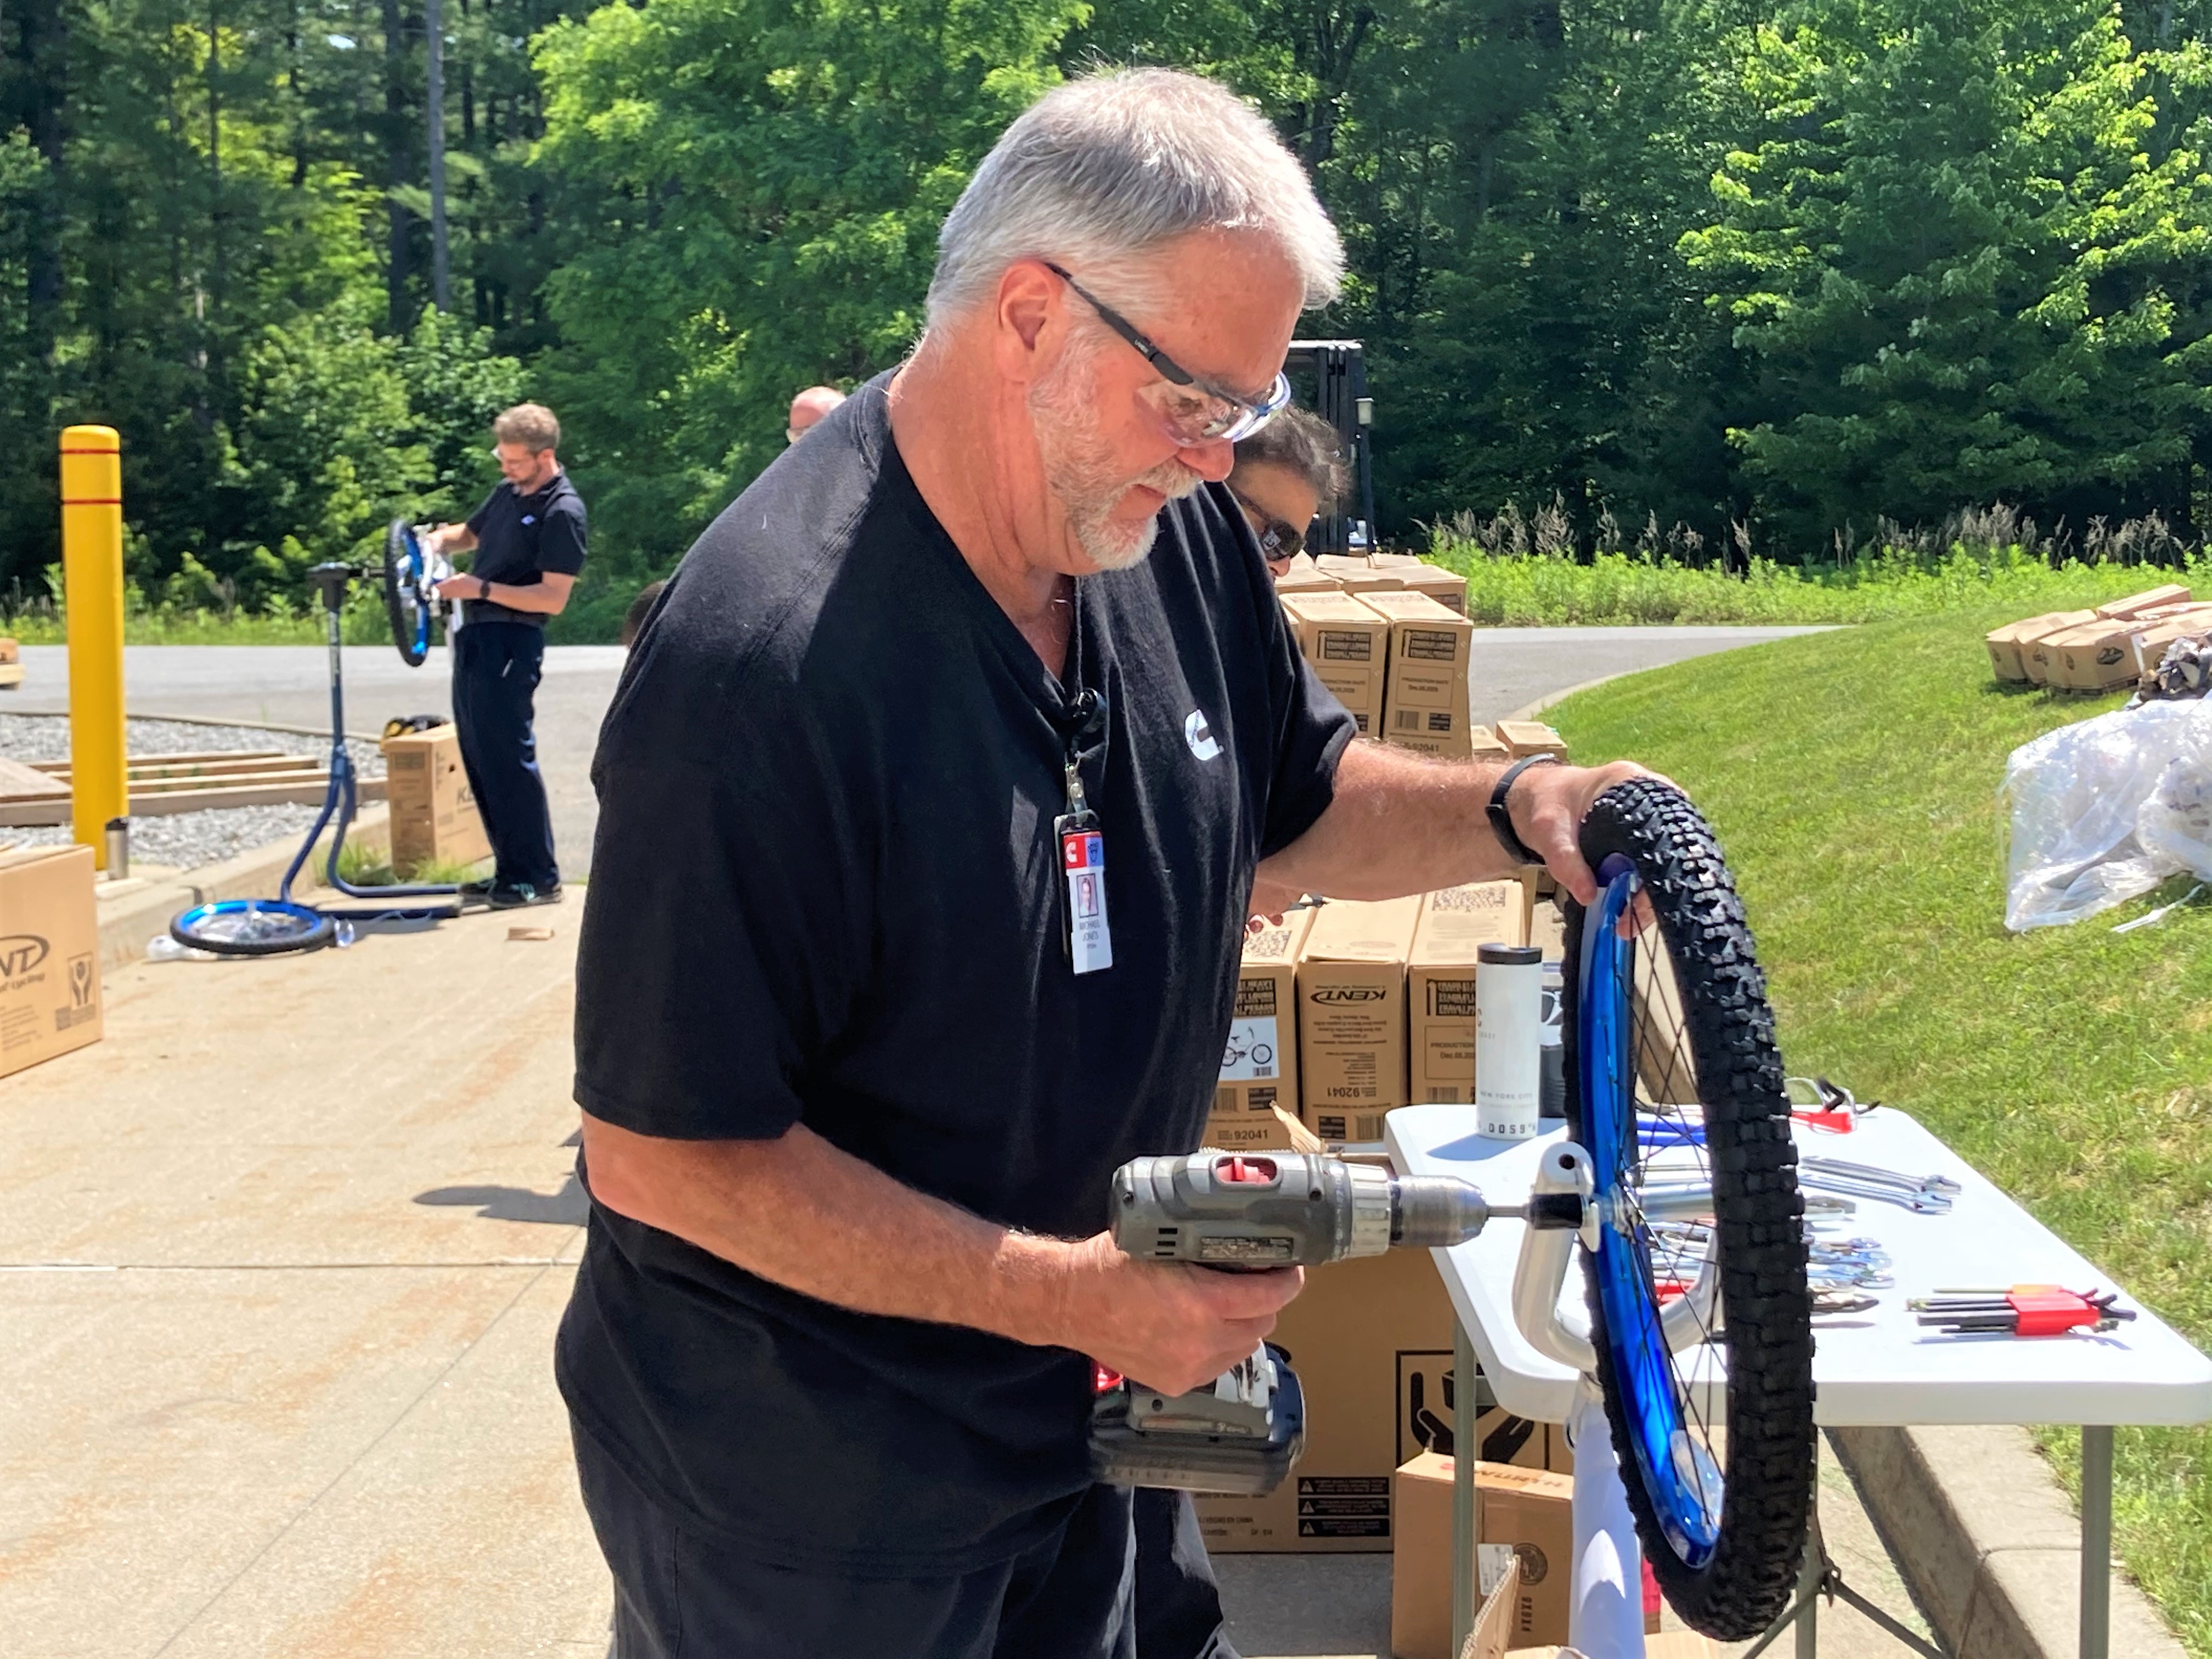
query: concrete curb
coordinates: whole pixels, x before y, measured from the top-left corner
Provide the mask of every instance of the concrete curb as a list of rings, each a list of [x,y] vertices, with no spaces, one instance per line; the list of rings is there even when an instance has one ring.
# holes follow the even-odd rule
[[[263,731],[327,738],[329,727],[278,724],[263,720],[165,713],[132,707],[125,710],[127,717],[172,723],[254,731]],[[12,714],[27,718],[68,719],[68,709],[13,709],[0,708],[0,714]],[[351,740],[371,744],[380,742],[382,734],[349,732],[345,734]]]
[[[1532,720],[1565,699],[1583,691],[1596,688],[1635,673],[1649,672],[1645,669],[1632,669],[1596,678],[1545,696],[1504,717],[1507,720]]]
[[[100,969],[106,974],[143,957],[149,939],[166,933],[172,916],[194,905],[216,900],[272,895],[300,844],[297,836],[270,843],[223,861],[143,883],[116,884],[125,890],[106,896],[104,884],[96,886]],[[380,805],[359,811],[348,830],[348,842],[381,852],[390,846],[388,810]]]
[[[2022,1428],[1996,1426],[1830,1429],[1827,1432],[1913,1595],[1946,1648],[1959,1659],[2072,1659],[2079,1651],[2081,1533],[2075,1510]],[[2140,1589],[2118,1577],[2112,1584],[2110,1652],[2133,1659],[2185,1659],[2185,1650]]]

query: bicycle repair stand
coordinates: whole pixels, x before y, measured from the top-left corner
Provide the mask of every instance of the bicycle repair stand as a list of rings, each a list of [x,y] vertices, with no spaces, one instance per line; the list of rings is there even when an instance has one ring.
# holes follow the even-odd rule
[[[291,885],[307,863],[325,826],[336,819],[324,872],[326,885],[349,898],[375,901],[447,898],[453,903],[412,905],[382,902],[372,908],[315,907],[326,915],[343,921],[433,922],[457,916],[462,908],[458,885],[447,884],[354,886],[340,873],[339,862],[345,836],[357,809],[358,783],[345,732],[342,667],[342,614],[349,584],[368,573],[343,562],[325,562],[313,567],[307,572],[324,609],[328,651],[331,719],[331,744],[328,784],[320,811],[283,875],[278,898],[291,902]]]
[[[1561,1317],[1559,1301],[1577,1242],[1600,1224],[1586,1152],[1570,1140],[1547,1149],[1531,1188],[1534,1194],[1577,1194],[1584,1202],[1584,1224],[1580,1231],[1529,1229],[1523,1237],[1511,1288],[1513,1321],[1536,1350],[1577,1371],[1582,1381],[1566,1434],[1575,1451],[1569,1644],[1589,1659],[1644,1659],[1641,1548],[1613,1449],[1589,1330]],[[1822,1545],[1816,1507],[1808,1533],[1796,1599],[1741,1657],[1757,1659],[1795,1626],[1795,1659],[1816,1659],[1818,1601],[1841,1598],[1903,1644],[1930,1659],[1952,1658],[1846,1584]],[[1694,1344],[1711,1324],[1718,1297],[1717,1265],[1709,1253],[1695,1283],[1661,1313],[1661,1331],[1674,1352]],[[1453,1559],[1472,1561],[1477,1545],[1473,1482],[1454,1482]],[[1453,1653],[1462,1653],[1475,1618],[1476,1587],[1470,1573],[1454,1573]],[[1455,1449],[1478,1446],[1476,1389],[1455,1390]],[[1480,1364],[1463,1321],[1455,1317],[1455,1370],[1462,1378],[1476,1376]]]

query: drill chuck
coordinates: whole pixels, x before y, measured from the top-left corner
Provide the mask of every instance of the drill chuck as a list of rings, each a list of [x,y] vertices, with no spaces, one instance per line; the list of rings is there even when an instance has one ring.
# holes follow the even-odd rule
[[[1492,1213],[1475,1187],[1449,1176],[1399,1177],[1382,1170],[1317,1154],[1200,1152],[1182,1157],[1139,1158],[1115,1174],[1113,1230],[1117,1245],[1132,1256],[1249,1270],[1317,1264],[1382,1253],[1394,1246],[1447,1248],[1479,1235]]]

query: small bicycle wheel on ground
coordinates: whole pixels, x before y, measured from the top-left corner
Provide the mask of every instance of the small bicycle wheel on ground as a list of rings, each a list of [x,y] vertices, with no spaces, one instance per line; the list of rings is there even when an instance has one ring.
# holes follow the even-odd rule
[[[1573,1018],[1563,1021],[1571,1132],[1589,1153],[1598,1212],[1597,1249],[1584,1256],[1593,1349],[1622,1478],[1647,1559],[1667,1599],[1687,1625],[1723,1641],[1756,1637],[1789,1607],[1806,1540],[1815,1476],[1810,1297],[1791,1121],[1772,1019],[1741,905],[1710,827],[1677,790],[1642,778],[1611,788],[1595,803],[1582,830],[1582,851],[1601,884],[1595,908],[1566,903],[1565,959],[1579,974]],[[1651,914],[1639,930],[1630,920],[1640,896]]]
[[[185,910],[171,920],[170,936],[181,945],[225,955],[264,956],[312,951],[332,944],[337,933],[333,919],[310,907],[286,901],[265,899],[219,901]]]
[[[431,611],[425,588],[427,564],[412,526],[403,518],[394,518],[388,527],[381,583],[395,646],[410,666],[418,666],[426,659],[430,642]]]

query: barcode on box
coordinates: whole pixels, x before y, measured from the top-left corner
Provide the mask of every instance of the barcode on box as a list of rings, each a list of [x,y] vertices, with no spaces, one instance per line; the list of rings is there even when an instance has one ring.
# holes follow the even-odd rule
[[[1397,712],[1395,724],[1399,730],[1419,730],[1421,725],[1422,711],[1413,709],[1402,709]]]

